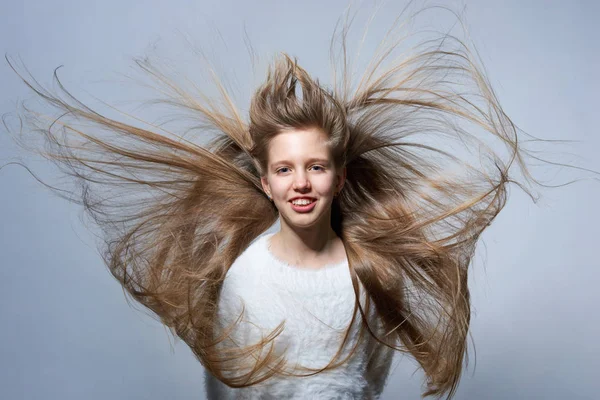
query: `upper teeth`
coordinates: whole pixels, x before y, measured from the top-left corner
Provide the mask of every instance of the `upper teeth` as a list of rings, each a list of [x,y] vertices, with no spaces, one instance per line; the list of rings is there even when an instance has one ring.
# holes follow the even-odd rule
[[[311,203],[312,201],[313,200],[303,199],[296,199],[298,200],[294,200],[291,202],[295,205],[307,205]]]

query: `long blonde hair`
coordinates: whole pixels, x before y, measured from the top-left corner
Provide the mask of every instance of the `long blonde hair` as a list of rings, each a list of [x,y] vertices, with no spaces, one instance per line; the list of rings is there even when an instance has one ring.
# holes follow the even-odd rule
[[[253,94],[248,119],[235,106],[224,85],[217,82],[220,99],[201,98],[174,83],[148,60],[138,60],[137,65],[155,79],[169,96],[166,101],[196,117],[195,127],[213,136],[205,145],[163,135],[157,129],[143,128],[101,115],[72,96],[54,75],[60,93],[51,93],[32,77],[21,74],[24,82],[44,101],[63,113],[59,118],[49,120],[27,107],[21,112],[22,129],[42,133],[46,149],[39,152],[80,183],[80,191],[50,188],[70,201],[80,203],[103,231],[102,255],[108,268],[132,298],[154,312],[162,322],[187,343],[202,364],[216,377],[233,388],[254,385],[278,373],[286,373],[285,360],[272,353],[257,358],[249,373],[238,374],[240,362],[270,346],[282,329],[275,330],[261,342],[240,348],[222,347],[233,326],[215,336],[219,292],[229,267],[250,243],[274,224],[279,214],[261,188],[260,179],[265,170],[269,141],[283,129],[315,126],[325,130],[336,165],[348,168],[345,186],[332,205],[332,226],[344,243],[356,296],[355,318],[361,318],[361,335],[368,334],[381,344],[412,355],[424,371],[428,385],[423,395],[454,396],[465,362],[470,316],[470,298],[466,275],[479,237],[506,204],[508,183],[518,174],[521,188],[535,181],[529,176],[521,140],[523,136],[502,109],[473,52],[464,42],[448,34],[423,42],[401,60],[389,60],[393,49],[400,45],[401,39],[386,44],[357,82],[353,82],[346,58],[346,25],[332,37],[332,55],[343,54],[330,89],[314,79],[291,57],[283,53],[274,61],[264,83]],[[387,333],[380,338],[368,321],[368,308],[360,305],[360,281]],[[347,334],[327,370],[344,362],[341,351],[349,338]],[[115,135],[111,140],[102,139],[97,130]],[[443,149],[439,142],[452,143],[451,148]]]

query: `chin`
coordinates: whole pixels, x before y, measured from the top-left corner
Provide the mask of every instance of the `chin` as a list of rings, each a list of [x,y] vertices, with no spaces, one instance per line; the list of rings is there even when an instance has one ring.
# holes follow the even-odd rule
[[[292,227],[305,228],[310,228],[318,225],[325,216],[322,214],[317,215],[312,213],[303,215],[301,214],[291,214],[287,213],[285,218],[288,225]]]

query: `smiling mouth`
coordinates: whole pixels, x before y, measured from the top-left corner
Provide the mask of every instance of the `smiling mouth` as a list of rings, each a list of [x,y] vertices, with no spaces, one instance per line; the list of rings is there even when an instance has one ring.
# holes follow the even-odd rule
[[[309,202],[311,203],[306,204],[298,205],[300,204],[295,204],[291,201],[289,202],[293,210],[297,212],[309,212],[314,208],[317,201],[316,199]]]
[[[295,206],[306,206],[311,204],[315,202],[317,200],[315,199],[303,199],[301,203],[297,203],[294,201],[290,201],[291,204]]]

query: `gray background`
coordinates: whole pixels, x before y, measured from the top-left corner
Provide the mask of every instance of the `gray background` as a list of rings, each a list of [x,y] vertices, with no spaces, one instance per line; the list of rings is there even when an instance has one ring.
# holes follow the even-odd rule
[[[0,399],[203,399],[203,369],[183,343],[173,343],[163,326],[128,305],[121,290],[101,262],[90,235],[79,221],[79,208],[53,196],[21,168],[12,165],[0,171],[0,322]],[[600,365],[599,272],[598,250],[600,185],[590,180],[546,192],[536,206],[518,190],[512,190],[508,205],[485,235],[471,277],[474,312],[471,334],[476,346],[476,360],[465,373],[456,399],[598,399]],[[131,57],[158,48],[177,61],[187,56],[175,46],[179,29],[203,46],[212,46],[223,70],[244,69],[247,59],[242,39],[244,23],[257,52],[266,56],[282,49],[298,57],[302,66],[326,80],[328,39],[346,1],[143,1],[117,1],[91,2],[30,0],[15,2],[3,0],[0,15],[0,51],[21,57],[36,77],[49,84],[52,70],[63,63],[61,75],[76,94],[85,89],[107,101],[136,100],[138,93],[114,84],[115,73],[127,73]],[[526,131],[545,138],[581,140],[585,143],[567,147],[579,157],[569,156],[565,159],[599,171],[597,115],[599,86],[598,1],[468,1],[465,14],[468,26],[505,110]],[[418,399],[422,376],[411,360],[398,358],[382,399]],[[13,112],[17,100],[32,97],[4,62],[0,64],[0,112]],[[385,23],[400,12],[405,2],[389,2],[364,49],[372,50]],[[19,153],[3,133],[0,137],[0,162],[10,161]],[[36,172],[45,178],[53,174],[47,163],[31,162]],[[240,78],[241,95],[256,82]],[[444,3],[459,9],[463,3]]]

